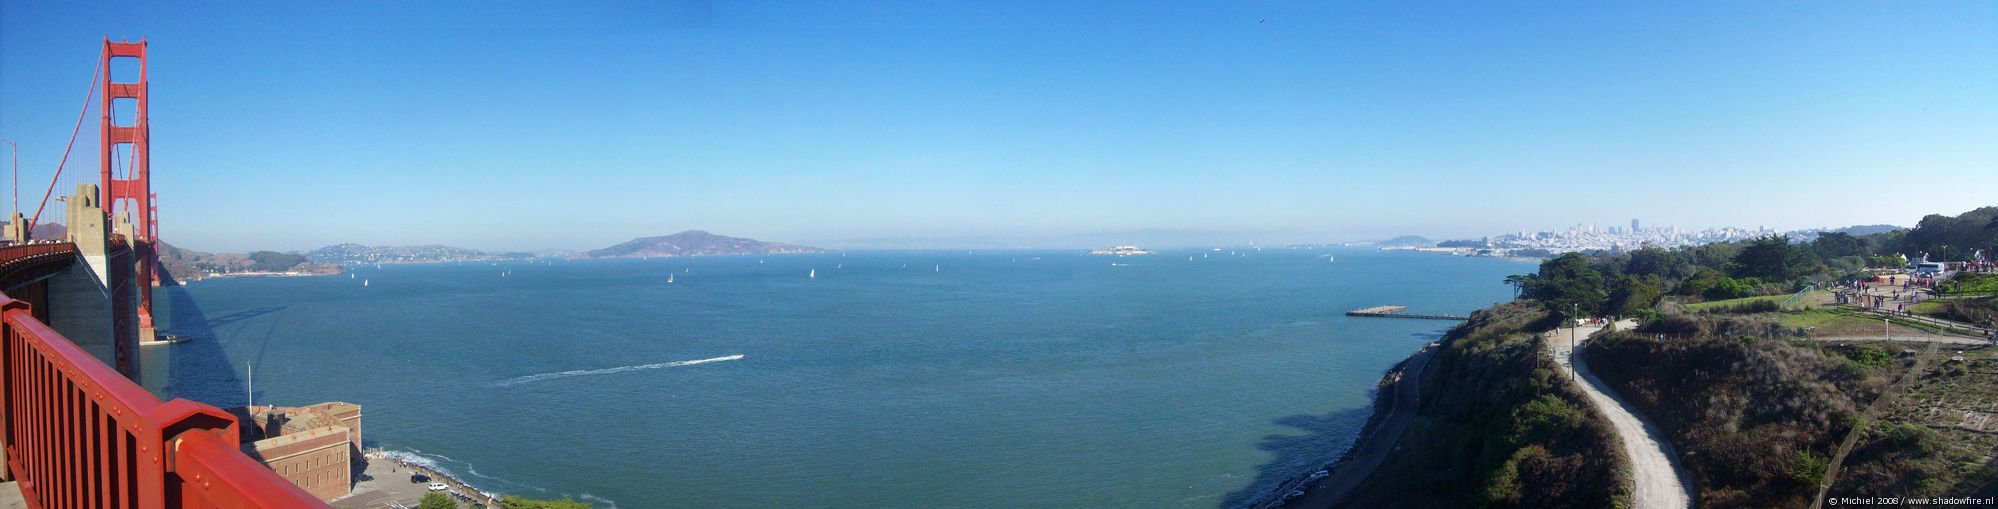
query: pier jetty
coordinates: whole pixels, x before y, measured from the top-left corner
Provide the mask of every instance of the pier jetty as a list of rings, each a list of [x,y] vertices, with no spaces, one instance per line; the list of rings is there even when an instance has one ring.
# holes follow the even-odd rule
[[[1436,314],[1404,313],[1407,306],[1393,305],[1363,308],[1346,312],[1347,316],[1422,319],[1448,320],[1459,321],[1468,320],[1468,316],[1458,315]]]

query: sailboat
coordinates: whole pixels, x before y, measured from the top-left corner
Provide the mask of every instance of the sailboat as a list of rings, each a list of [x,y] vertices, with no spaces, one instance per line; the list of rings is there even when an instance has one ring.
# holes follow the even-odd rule
[[[940,265],[937,265],[935,268],[934,272],[940,272]]]
[[[672,284],[674,281],[674,274],[669,273],[669,277],[668,284]]]
[[[817,270],[813,269],[809,272],[808,278],[815,278],[816,276],[816,271]]]
[[[364,287],[369,286],[369,280],[364,279]]]

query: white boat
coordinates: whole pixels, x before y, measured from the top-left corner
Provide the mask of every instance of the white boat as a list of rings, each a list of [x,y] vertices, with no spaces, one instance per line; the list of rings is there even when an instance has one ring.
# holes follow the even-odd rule
[[[674,275],[669,273],[669,278],[668,283],[671,284],[674,282]]]
[[[940,272],[940,265],[937,265],[934,270],[934,272]]]
[[[808,275],[808,278],[815,278],[816,276],[816,270],[812,269]]]
[[[364,287],[369,286],[369,280],[364,279]]]

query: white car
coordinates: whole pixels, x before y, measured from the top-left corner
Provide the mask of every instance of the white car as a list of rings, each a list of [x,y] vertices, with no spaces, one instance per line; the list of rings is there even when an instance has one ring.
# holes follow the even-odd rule
[[[428,485],[428,491],[443,491],[448,489],[448,486],[440,482],[433,482]]]

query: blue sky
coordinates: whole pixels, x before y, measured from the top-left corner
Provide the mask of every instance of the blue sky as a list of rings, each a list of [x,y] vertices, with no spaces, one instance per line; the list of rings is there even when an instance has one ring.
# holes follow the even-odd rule
[[[1578,223],[1799,228],[1913,221],[1998,203],[1998,6],[1990,2],[1700,2],[1635,5],[1576,3],[997,2],[634,3],[630,4],[359,2],[85,7],[66,2],[0,3],[0,136],[19,142],[24,208],[40,201],[89,86],[103,37],[151,41],[153,170],[164,239],[197,250],[306,249],[337,242],[456,245],[483,249],[596,248],[639,236],[699,228],[730,235],[841,246],[999,238],[1021,245],[1052,244],[1087,233],[1149,231],[1156,237],[1349,241],[1411,233],[1440,238],[1559,228]],[[58,191],[98,178],[94,110]]]

